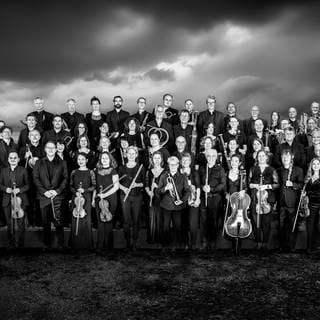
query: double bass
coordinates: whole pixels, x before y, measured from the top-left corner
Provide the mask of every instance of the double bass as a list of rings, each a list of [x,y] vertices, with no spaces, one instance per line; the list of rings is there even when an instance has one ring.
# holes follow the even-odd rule
[[[247,215],[247,212],[250,206],[251,202],[250,196],[246,193],[242,196],[240,196],[240,193],[243,189],[243,183],[246,174],[245,170],[240,170],[240,191],[232,193],[229,199],[230,206],[232,211],[231,214],[226,221],[224,225],[225,232],[229,236],[237,239],[242,238],[240,239],[246,238],[251,234],[252,230],[252,225],[250,220]]]

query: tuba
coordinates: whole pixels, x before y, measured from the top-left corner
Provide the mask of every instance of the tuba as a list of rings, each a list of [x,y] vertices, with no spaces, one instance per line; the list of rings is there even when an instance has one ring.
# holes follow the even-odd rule
[[[174,180],[172,176],[168,175],[167,180],[167,184],[172,184],[173,188],[173,190],[171,189],[169,190],[171,197],[175,199],[174,202],[174,204],[178,206],[182,204],[183,204],[183,202],[180,198],[179,194],[178,194],[176,186]]]

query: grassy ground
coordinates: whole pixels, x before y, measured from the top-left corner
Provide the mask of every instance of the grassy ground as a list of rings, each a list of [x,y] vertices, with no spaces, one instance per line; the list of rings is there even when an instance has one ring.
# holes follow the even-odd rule
[[[68,254],[42,254],[35,252],[19,255],[9,255],[5,254],[0,257],[0,319],[161,319],[320,319],[320,260],[317,255],[309,256],[301,254],[279,254],[265,255],[252,252],[247,253],[243,252],[239,258],[230,253],[222,252],[211,254],[162,254],[156,251],[144,251],[133,254],[115,253],[100,256],[92,253],[80,255]]]

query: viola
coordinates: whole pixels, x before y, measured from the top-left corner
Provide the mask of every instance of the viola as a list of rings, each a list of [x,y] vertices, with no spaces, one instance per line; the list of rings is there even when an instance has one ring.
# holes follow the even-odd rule
[[[12,218],[14,219],[18,219],[23,217],[24,215],[24,211],[21,206],[22,202],[22,199],[12,192],[11,202],[11,206]],[[12,189],[14,189],[16,188],[16,184],[14,181],[13,184]]]
[[[73,217],[77,219],[76,222],[76,230],[75,234],[76,236],[78,235],[79,221],[80,218],[84,218],[87,214],[85,210],[84,209],[85,200],[81,193],[79,191],[79,195],[76,196],[74,200],[75,206],[75,207],[73,210]],[[79,189],[82,188],[82,184],[80,181],[79,185]]]
[[[268,198],[268,191],[266,190],[258,190],[257,193],[257,199],[256,210],[257,214],[266,214],[270,213],[271,209],[271,207],[267,200]],[[260,187],[263,183],[263,178],[261,173],[260,176]]]
[[[102,199],[102,197],[99,201],[100,215],[100,220],[103,222],[108,222],[112,220],[112,214],[110,210],[110,205],[108,200],[106,199]],[[100,186],[100,194],[103,191],[102,186]]]
[[[250,206],[251,200],[248,194],[245,192],[243,197],[240,197],[240,192],[234,192],[230,197],[229,201],[232,212],[231,213],[224,225],[225,231],[230,237],[239,238],[247,238],[251,234],[252,230],[252,225],[250,220],[247,215],[247,212]],[[244,190],[243,189],[243,182],[246,174],[245,170],[240,170],[240,191]]]

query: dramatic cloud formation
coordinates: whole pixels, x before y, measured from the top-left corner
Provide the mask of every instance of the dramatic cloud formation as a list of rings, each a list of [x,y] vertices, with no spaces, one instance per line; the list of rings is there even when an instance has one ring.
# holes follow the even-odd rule
[[[83,112],[88,109],[91,96],[98,95],[103,103],[103,111],[110,110],[113,95],[121,94],[129,111],[134,111],[137,96],[147,96],[149,108],[160,102],[163,92],[174,93],[176,106],[182,107],[185,98],[192,98],[200,110],[204,107],[205,96],[210,93],[215,94],[222,110],[228,101],[236,101],[241,117],[247,116],[249,105],[258,104],[263,108],[266,118],[272,109],[284,111],[292,104],[300,109],[308,107],[312,100],[318,99],[320,81],[317,70],[320,65],[319,20],[317,16],[320,6],[315,2],[303,3],[299,1],[269,2],[261,3],[250,1],[244,6],[243,2],[227,3],[220,1],[110,1],[53,1],[30,1],[21,2],[0,2],[0,34],[3,45],[0,51],[0,117],[13,124],[31,110],[33,97],[43,95],[49,110],[59,112],[64,111],[66,98],[73,97],[77,100],[79,110]]]

